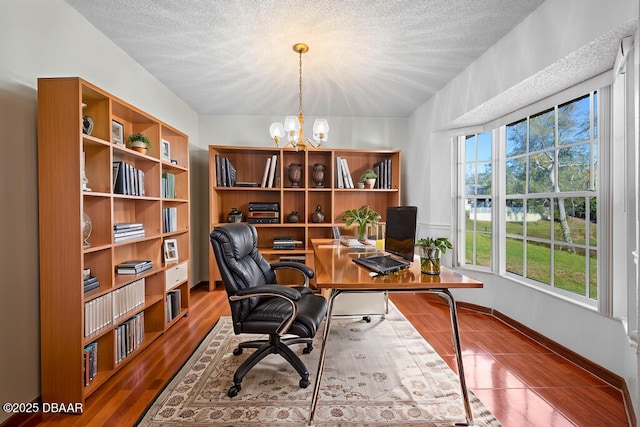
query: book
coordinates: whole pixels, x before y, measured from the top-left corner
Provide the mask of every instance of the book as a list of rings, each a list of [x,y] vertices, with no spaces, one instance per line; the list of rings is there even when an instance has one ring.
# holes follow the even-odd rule
[[[125,194],[124,183],[124,161],[113,161],[113,192],[116,194]]]
[[[342,169],[342,162],[340,157],[336,157],[336,177],[337,181],[336,186],[338,188],[344,188],[344,179]]]
[[[216,182],[216,186],[221,186],[221,172],[222,174],[221,167],[221,159],[219,155],[215,153]]]
[[[236,169],[230,160],[226,159],[227,163],[227,183],[229,187],[235,187],[236,181],[237,172]]]
[[[277,159],[277,155],[272,155],[271,160],[269,175],[268,183],[267,187],[272,188],[274,185],[274,180],[276,168]]]
[[[137,229],[142,229],[144,224],[135,222],[130,222],[132,223],[118,223],[114,224],[114,230],[118,230]]]
[[[270,169],[271,157],[268,157],[266,161],[265,169],[264,170],[263,177],[261,185],[261,187],[266,188],[267,186],[269,173]]]

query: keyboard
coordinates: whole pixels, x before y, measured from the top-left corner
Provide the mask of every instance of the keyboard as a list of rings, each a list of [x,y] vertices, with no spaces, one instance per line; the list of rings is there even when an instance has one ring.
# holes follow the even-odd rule
[[[406,261],[400,261],[395,259],[388,256],[375,256],[371,257],[353,258],[354,262],[380,274],[385,274],[402,269],[407,267],[411,264]]]

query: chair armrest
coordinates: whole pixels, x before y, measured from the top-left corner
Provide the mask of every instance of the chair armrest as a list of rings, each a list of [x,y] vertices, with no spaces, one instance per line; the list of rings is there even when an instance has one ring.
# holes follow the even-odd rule
[[[290,261],[280,261],[269,264],[273,270],[286,269],[294,270],[302,274],[304,281],[304,286],[307,287],[309,286],[309,280],[314,277],[315,273],[311,268],[304,264],[298,262]]]
[[[296,302],[301,298],[301,293],[296,289],[280,285],[264,285],[240,290],[233,295],[229,296],[229,301],[237,301],[257,296],[272,297],[276,297],[285,299],[291,304],[292,310],[291,316],[283,320],[276,331],[280,336],[286,335],[297,315],[298,310]]]
[[[230,296],[230,299],[235,300],[247,298],[247,297],[262,296],[283,297],[294,302],[299,300],[301,297],[301,293],[294,288],[275,284],[263,285],[239,290],[234,295]],[[236,297],[243,297],[241,298],[234,298]]]

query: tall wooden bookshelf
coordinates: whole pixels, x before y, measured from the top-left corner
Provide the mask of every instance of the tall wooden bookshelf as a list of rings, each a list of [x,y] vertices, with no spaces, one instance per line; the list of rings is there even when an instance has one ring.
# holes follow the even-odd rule
[[[38,141],[41,349],[41,395],[44,402],[80,403],[161,334],[189,312],[189,159],[188,136],[86,81],[75,78],[42,78],[38,80]],[[115,177],[114,164],[127,164],[139,171],[137,176],[129,175],[130,182],[138,185],[137,195],[118,194],[114,190]],[[152,147],[144,154],[115,142],[139,131],[149,137]],[[123,223],[142,224],[145,235],[122,241],[114,239],[114,225]],[[151,260],[153,267],[138,274],[117,274],[117,265],[128,260]],[[166,263],[163,254],[164,240],[172,240],[179,256],[176,261]],[[85,293],[83,275],[87,271],[98,280],[100,286]],[[168,195],[163,191],[163,178],[168,174],[173,178],[175,193]],[[83,233],[83,212],[89,216],[92,226],[86,247]],[[165,208],[171,208],[175,219],[171,228],[164,228]],[[161,155],[162,144],[169,149],[170,157]],[[114,136],[114,121],[121,125]],[[84,120],[88,116],[93,123]]]
[[[254,224],[258,230],[258,247],[268,261],[275,261],[285,257],[296,257],[304,260],[307,265],[314,267],[311,239],[333,237],[332,227],[337,226],[344,231],[345,223],[343,216],[345,210],[367,205],[382,215],[382,222],[386,221],[386,207],[400,205],[401,150],[318,149],[303,151],[286,148],[214,146],[210,145],[209,150],[210,217],[210,230],[220,223],[226,223],[229,212],[234,208],[243,212],[243,222],[247,220],[250,202],[278,202],[280,210],[280,216],[276,224]],[[388,188],[364,189],[339,187],[337,158],[346,160],[354,185],[358,181],[362,173],[378,162],[385,161],[391,165],[387,178]],[[221,168],[216,166],[216,158],[227,158],[235,170],[235,186],[221,185]],[[292,250],[273,250],[273,241],[276,236],[290,236],[303,244]],[[273,159],[275,155],[276,162],[272,187],[261,187],[267,159]],[[211,248],[209,249],[209,279],[211,288],[221,279]],[[291,163],[301,164],[302,176],[298,186],[294,187],[289,179],[288,169]],[[325,165],[323,185],[318,187],[313,180],[313,166],[319,163]],[[314,223],[311,217],[319,205],[325,216],[324,222]],[[278,272],[280,280],[287,283],[296,281],[295,274]],[[298,223],[289,223],[287,216],[295,210],[299,217]],[[244,185],[258,184],[258,187],[238,186],[238,182]]]

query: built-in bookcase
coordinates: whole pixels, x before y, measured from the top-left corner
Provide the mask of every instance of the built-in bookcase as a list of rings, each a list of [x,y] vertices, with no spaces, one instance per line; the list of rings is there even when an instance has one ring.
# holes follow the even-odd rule
[[[43,78],[38,80],[38,143],[41,337],[41,394],[44,402],[72,403],[81,402],[167,329],[189,312],[189,273],[190,243],[189,159],[188,136],[86,81],[75,78]],[[138,274],[117,274],[117,265],[128,260],[151,260],[153,267]],[[138,190],[132,195],[115,191],[117,172],[113,165],[125,163],[130,174],[121,177]],[[141,132],[151,140],[151,146],[144,154],[127,147],[126,136]],[[122,223],[141,225],[143,231],[124,241],[114,239],[114,226]],[[177,261],[164,262],[165,241],[171,239],[178,254]],[[174,225],[170,233],[163,228],[163,211],[174,207]],[[166,174],[172,174],[173,190],[170,195],[162,191]],[[86,292],[84,279],[87,274],[97,279],[98,286]],[[85,239],[84,213],[91,222],[89,237]]]
[[[247,221],[250,202],[279,203],[280,213],[277,222],[272,224],[254,224],[258,229],[258,245],[261,252],[270,262],[286,257],[296,257],[314,268],[311,242],[312,238],[329,238],[333,236],[332,227],[336,226],[344,230],[345,223],[343,216],[345,210],[367,205],[382,215],[382,222],[386,220],[386,207],[400,205],[401,152],[397,150],[317,149],[299,151],[289,148],[209,146],[210,218],[210,229],[221,223],[227,222],[229,213],[234,207],[243,213],[243,221]],[[386,188],[362,189],[340,187],[339,170],[337,166],[338,158],[346,160],[353,183],[357,183],[363,172],[381,161],[387,161]],[[226,171],[216,163],[225,158],[235,171],[234,186],[224,186],[220,174]],[[303,243],[292,250],[273,249],[273,240],[280,236],[286,236]],[[213,254],[210,247],[210,288],[221,279]],[[301,164],[301,180],[295,187],[289,178],[289,164]],[[312,179],[315,164],[324,164],[324,178],[320,186]],[[272,180],[267,174],[267,187],[262,187],[267,162],[275,157],[276,162]],[[296,282],[300,279],[295,274],[277,272],[282,283]],[[311,218],[319,205],[325,217],[324,222],[316,223]],[[298,213],[299,221],[295,223],[288,222],[288,216],[293,210]]]

